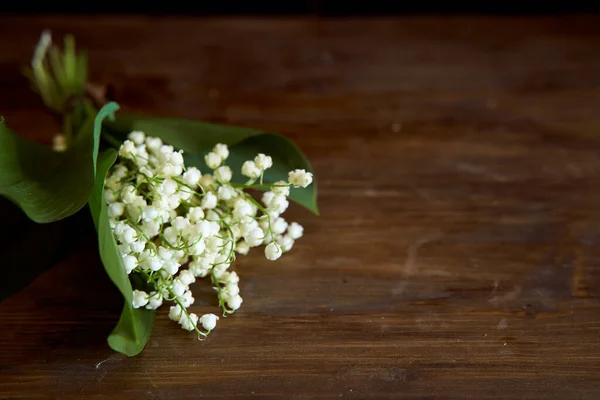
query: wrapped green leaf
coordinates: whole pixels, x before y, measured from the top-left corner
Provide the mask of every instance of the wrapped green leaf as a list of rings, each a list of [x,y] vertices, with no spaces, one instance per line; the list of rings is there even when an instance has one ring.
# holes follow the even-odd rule
[[[102,262],[107,273],[112,281],[124,297],[124,305],[119,322],[108,338],[108,343],[114,350],[130,356],[134,356],[142,351],[150,336],[156,312],[143,309],[133,309],[132,304],[132,298],[133,288],[123,265],[122,259],[110,227],[106,203],[103,196],[105,179],[109,169],[114,163],[117,157],[115,149],[108,149],[98,154],[98,144],[103,120],[108,117],[114,119],[114,113],[119,107],[114,103],[109,103],[101,109],[96,118],[94,132],[95,139],[93,157],[97,161],[95,165],[95,176],[94,189],[89,201],[89,206],[98,234],[99,251]]]
[[[85,206],[91,193],[94,179],[94,167],[92,162],[93,144],[94,139],[91,127],[91,120],[87,120],[72,146],[66,152],[58,153],[40,144],[31,141],[11,131],[2,120],[0,124],[0,148],[2,152],[0,159],[0,195],[4,196],[19,206],[31,220],[41,223],[53,222],[70,216]]]

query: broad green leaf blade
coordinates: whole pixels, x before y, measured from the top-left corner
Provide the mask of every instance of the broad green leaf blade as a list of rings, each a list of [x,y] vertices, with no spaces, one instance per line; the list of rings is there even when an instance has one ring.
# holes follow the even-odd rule
[[[159,137],[165,142],[179,149],[192,152],[203,153],[210,151],[215,144],[220,142],[232,146],[250,137],[263,134],[261,131],[249,128],[216,124],[193,120],[136,115],[120,113],[113,122],[105,122],[111,133],[115,134],[121,141],[125,140],[128,133],[135,130],[142,131],[151,136]]]
[[[75,213],[86,204],[92,190],[94,175],[92,161],[93,139],[91,128],[83,132],[65,153],[57,153],[44,146],[26,139],[10,130],[3,121],[0,121],[0,183],[0,195],[4,196],[19,206],[31,220],[41,223],[53,222],[67,217]]]
[[[132,294],[133,290],[128,276],[122,263],[122,259],[109,224],[106,202],[103,197],[104,181],[109,169],[115,162],[117,155],[115,150],[109,149],[99,155],[94,190],[89,202],[90,209],[98,232],[98,240],[100,256],[106,271],[109,277],[121,292],[124,298],[124,305],[119,322],[108,338],[108,342],[111,348],[128,356],[138,355],[143,349],[148,340],[151,333],[156,312],[143,309],[133,309],[132,304]]]
[[[281,135],[263,132],[249,128],[208,123],[199,121],[180,119],[120,114],[114,122],[105,122],[108,132],[121,141],[125,139],[128,133],[135,130],[144,131],[147,135],[159,137],[165,142],[172,145],[176,148],[184,150],[184,157],[187,165],[197,167],[203,171],[207,170],[204,160],[204,155],[209,152],[216,143],[224,143],[230,147],[230,157],[227,162],[231,166],[234,173],[233,181],[240,183],[246,180],[241,174],[241,166],[245,160],[252,159],[259,153],[264,153],[272,156],[275,165],[265,173],[264,182],[273,183],[279,180],[287,180],[287,174],[290,170],[301,169],[313,172],[311,165],[299,148],[288,139]],[[318,215],[316,182],[306,189],[291,189],[290,198],[301,205]]]

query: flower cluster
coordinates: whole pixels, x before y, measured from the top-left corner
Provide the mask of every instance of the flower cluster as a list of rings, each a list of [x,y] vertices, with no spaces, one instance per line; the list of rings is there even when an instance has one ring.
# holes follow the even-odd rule
[[[164,143],[158,138],[146,136],[143,132],[133,131],[119,149],[119,163],[111,168],[105,182],[104,198],[107,203],[110,222],[127,273],[142,275],[150,289],[133,291],[133,308],[158,309],[165,302],[171,302],[169,318],[179,323],[183,329],[197,332],[199,336],[205,336],[215,327],[219,317],[213,314],[205,314],[199,317],[187,309],[195,302],[190,286],[196,279],[209,277],[216,292],[224,316],[235,312],[243,302],[238,285],[239,275],[229,269],[237,254],[244,255],[253,247],[264,245],[264,255],[269,260],[275,260],[293,247],[295,241],[303,235],[303,227],[296,222],[288,223],[281,215],[288,207],[289,187],[306,187],[312,183],[312,174],[303,170],[289,171],[289,179],[271,184],[263,183],[264,172],[273,165],[271,157],[261,154],[243,164],[241,172],[248,179],[243,185],[232,182],[233,171],[225,164],[230,152],[225,144],[218,144],[205,157],[205,163],[211,169],[210,173],[203,173],[195,167],[185,167],[183,153]],[[262,204],[243,190],[251,188],[270,189],[262,195]]]

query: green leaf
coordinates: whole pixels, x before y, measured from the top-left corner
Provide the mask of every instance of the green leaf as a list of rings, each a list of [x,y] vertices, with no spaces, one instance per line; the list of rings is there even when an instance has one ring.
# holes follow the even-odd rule
[[[243,183],[247,179],[240,174],[241,166],[245,160],[252,159],[259,153],[264,153],[272,156],[274,165],[265,172],[264,183],[273,183],[279,180],[287,180],[288,172],[295,169],[304,169],[313,173],[311,165],[301,151],[292,141],[281,135],[264,132],[249,128],[216,124],[190,120],[169,118],[119,114],[115,122],[105,123],[109,133],[119,140],[124,140],[129,132],[136,130],[142,131],[151,136],[159,137],[165,142],[184,151],[185,165],[198,167],[202,172],[207,170],[204,160],[204,155],[209,152],[216,143],[223,143],[228,145],[230,149],[230,156],[227,161],[234,172],[233,182]],[[304,189],[292,189],[290,195],[291,199],[318,215],[316,182]]]
[[[132,296],[133,290],[129,278],[122,263],[122,259],[109,224],[106,202],[103,197],[104,181],[108,171],[115,161],[117,156],[116,150],[108,149],[99,155],[96,178],[93,194],[90,199],[89,205],[98,233],[98,239],[100,256],[108,276],[121,292],[124,298],[124,306],[118,323],[108,338],[108,343],[111,348],[128,356],[138,355],[143,349],[148,340],[151,333],[156,312],[143,309],[133,309],[132,304]]]
[[[85,129],[66,152],[58,153],[40,144],[30,141],[15,133],[1,120],[0,129],[0,194],[18,205],[29,218],[39,223],[53,222],[70,216],[83,207],[87,202],[92,190],[94,175],[92,160],[93,142],[94,138],[90,129]]]
[[[113,234],[110,228],[106,202],[104,200],[104,182],[109,169],[117,159],[117,152],[113,149],[108,149],[98,154],[100,136],[102,128],[102,122],[106,119],[114,119],[114,112],[120,108],[116,103],[109,103],[100,110],[95,118],[93,137],[95,138],[92,156],[95,164],[94,169],[95,178],[93,191],[89,201],[89,206],[98,234],[98,240],[100,256],[106,271],[109,277],[124,297],[124,306],[118,323],[108,338],[108,343],[111,348],[128,356],[138,355],[143,349],[148,340],[151,333],[156,312],[143,309],[136,309],[132,307],[133,289],[125,268]]]

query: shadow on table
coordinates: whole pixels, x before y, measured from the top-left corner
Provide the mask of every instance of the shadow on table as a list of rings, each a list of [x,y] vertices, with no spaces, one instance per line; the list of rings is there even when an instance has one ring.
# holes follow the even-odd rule
[[[55,362],[59,368],[87,355],[92,359],[109,356],[113,353],[106,343],[107,336],[117,323],[123,304],[122,297],[107,276],[99,258],[95,231],[89,214],[86,209],[65,220],[50,224],[37,224],[29,220],[16,206],[1,198],[0,203],[0,218],[3,222],[3,238],[0,249],[3,255],[3,267],[4,277],[1,287],[0,317],[3,321],[3,327],[0,331],[0,369],[5,373],[18,373],[25,365]]]

